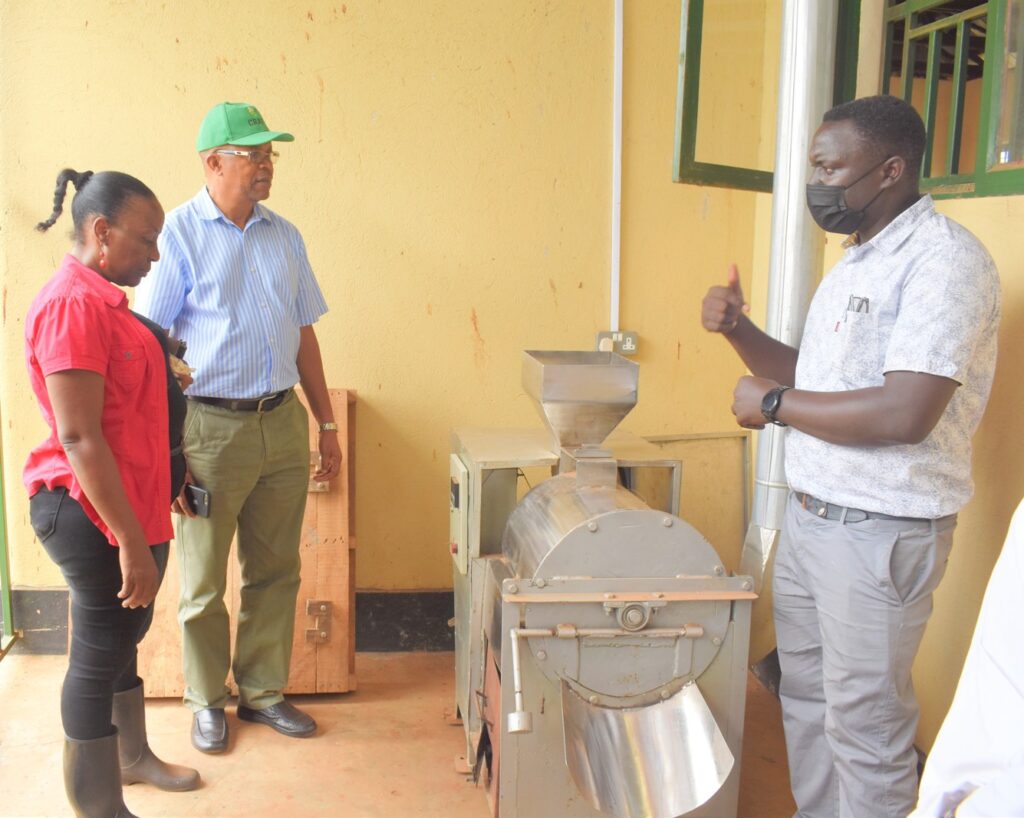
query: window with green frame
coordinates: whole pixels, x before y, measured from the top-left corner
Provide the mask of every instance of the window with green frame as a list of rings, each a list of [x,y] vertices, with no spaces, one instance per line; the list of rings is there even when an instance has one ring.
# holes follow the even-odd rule
[[[682,0],[679,72],[673,181],[768,192],[772,190],[775,129],[775,90],[778,84],[779,36],[773,35],[773,27],[781,24],[779,0]],[[833,96],[836,103],[854,98],[861,0],[839,0],[834,91]]]
[[[939,197],[1024,194],[1024,0],[888,0],[885,12],[885,39],[882,92],[901,96],[920,112],[927,128],[927,144],[922,170],[922,188]]]

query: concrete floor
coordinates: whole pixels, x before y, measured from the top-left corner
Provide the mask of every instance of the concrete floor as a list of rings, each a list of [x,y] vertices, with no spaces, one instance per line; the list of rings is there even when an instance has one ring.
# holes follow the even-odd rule
[[[314,739],[288,739],[261,725],[239,722],[229,707],[230,753],[208,757],[194,750],[189,743],[190,714],[175,700],[150,701],[147,711],[150,743],[162,758],[199,768],[204,786],[192,793],[164,793],[142,784],[125,788],[125,803],[140,817],[247,818],[307,816],[344,818],[489,818],[489,808],[483,790],[455,771],[454,760],[463,745],[461,727],[448,725],[444,714],[452,707],[454,653],[361,654],[357,654],[358,692],[293,698],[319,721],[320,731]],[[59,716],[59,692],[67,657],[15,655],[0,660],[0,814],[8,818],[47,818],[72,815],[63,794],[61,771],[62,734]],[[778,702],[751,677],[748,692],[739,818],[789,818],[795,810],[790,796]]]

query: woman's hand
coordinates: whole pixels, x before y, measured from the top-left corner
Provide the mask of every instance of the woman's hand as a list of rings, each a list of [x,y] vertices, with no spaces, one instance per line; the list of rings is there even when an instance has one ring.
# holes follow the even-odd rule
[[[159,573],[149,545],[144,543],[122,543],[119,548],[119,560],[123,582],[122,586],[117,595],[122,600],[122,607],[129,608],[147,607],[153,602],[159,587]]]

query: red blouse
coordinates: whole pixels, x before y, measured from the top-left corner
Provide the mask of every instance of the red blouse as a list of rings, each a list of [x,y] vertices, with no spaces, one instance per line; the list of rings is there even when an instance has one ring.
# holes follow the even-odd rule
[[[51,435],[30,453],[22,477],[30,496],[44,486],[51,489],[64,486],[81,505],[91,521],[105,534],[112,545],[118,545],[114,536],[85,496],[57,436],[54,417],[45,382],[46,375],[73,369],[96,372],[105,379],[104,400],[101,421],[103,434],[114,455],[128,499],[151,545],[162,543],[172,538],[169,503],[170,483],[167,388],[164,353],[154,335],[130,313],[124,292],[68,253],[59,268],[32,303],[25,324],[26,358],[32,387]]]

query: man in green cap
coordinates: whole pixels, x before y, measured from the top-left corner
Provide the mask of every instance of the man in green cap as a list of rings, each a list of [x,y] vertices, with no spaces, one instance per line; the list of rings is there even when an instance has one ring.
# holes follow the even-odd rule
[[[315,733],[315,720],[284,700],[292,644],[296,597],[300,580],[299,542],[309,476],[308,415],[292,389],[300,382],[318,425],[321,466],[314,479],[325,482],[340,473],[341,453],[313,323],[328,311],[297,228],[261,204],[270,194],[277,154],[273,142],[293,142],[292,134],[271,130],[256,107],[243,103],[222,103],[212,108],[201,123],[197,143],[206,185],[190,200],[168,214],[159,244],[160,259],[137,292],[135,308],[187,343],[189,362],[194,367],[183,444],[192,483],[209,492],[208,516],[198,516],[184,492],[175,503],[181,586],[179,620],[182,626],[186,705],[193,711],[192,742],[197,749],[213,754],[228,747],[226,677],[230,665],[239,690],[238,718],[267,725],[288,736],[303,737]],[[236,530],[242,585],[233,662],[231,658],[228,614],[224,599],[229,551]]]

